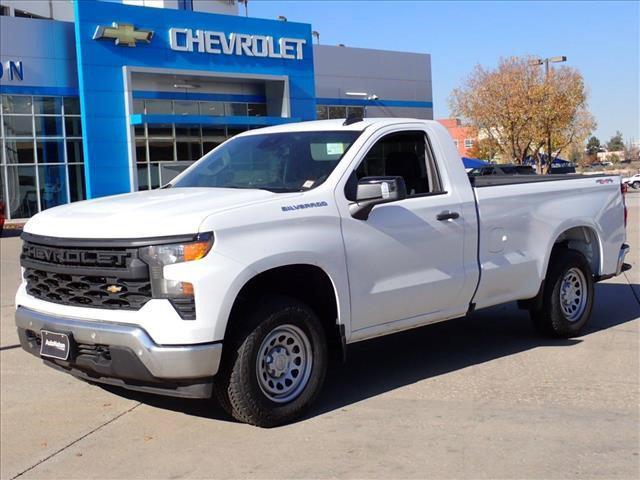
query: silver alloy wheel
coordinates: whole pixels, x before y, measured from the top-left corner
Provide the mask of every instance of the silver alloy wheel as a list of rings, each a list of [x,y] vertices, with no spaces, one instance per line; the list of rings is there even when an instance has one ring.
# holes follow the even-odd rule
[[[560,305],[563,313],[566,319],[571,322],[577,321],[582,315],[586,307],[588,298],[587,283],[584,273],[579,268],[573,267],[566,272],[562,280],[560,288]]]
[[[278,403],[285,403],[293,400],[299,396],[307,385],[311,373],[313,362],[313,353],[310,342],[305,332],[298,327],[290,324],[286,324],[277,327],[266,336],[259,349],[256,361],[256,372],[260,388],[269,400]]]

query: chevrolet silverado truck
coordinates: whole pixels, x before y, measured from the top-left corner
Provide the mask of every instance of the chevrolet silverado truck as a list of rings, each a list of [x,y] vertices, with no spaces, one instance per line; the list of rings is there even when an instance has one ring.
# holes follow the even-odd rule
[[[516,300],[529,311],[535,327],[544,334],[560,337],[578,336],[589,319],[594,299],[594,282],[620,274],[626,267],[626,210],[618,176],[501,176],[469,178],[448,132],[436,122],[410,119],[349,119],[290,124],[245,132],[221,144],[161,189],[90,200],[53,208],[34,216],[24,227],[21,260],[24,279],[16,295],[16,322],[22,347],[52,367],[89,382],[179,397],[203,398],[213,396],[237,420],[264,427],[282,424],[299,417],[320,393],[329,360],[344,360],[349,344],[465,315],[478,309]]]

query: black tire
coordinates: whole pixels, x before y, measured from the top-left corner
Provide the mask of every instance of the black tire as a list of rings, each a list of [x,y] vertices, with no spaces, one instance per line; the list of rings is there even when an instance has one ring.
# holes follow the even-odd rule
[[[296,299],[279,296],[271,296],[263,299],[249,318],[245,318],[246,327],[231,338],[221,370],[215,378],[214,391],[221,405],[237,420],[260,427],[272,427],[287,423],[301,416],[318,396],[325,378],[328,359],[326,337],[320,321],[311,308]],[[282,343],[281,337],[273,336],[276,331],[281,332],[283,328],[307,340],[306,347],[301,350],[310,353],[311,362],[304,361],[297,375],[304,375],[307,381],[295,379],[299,389],[290,400],[276,397],[276,392],[271,399],[264,386],[270,379],[275,379],[276,384],[285,377],[269,377],[264,366],[262,371],[258,364],[258,355],[262,354],[262,359],[269,358],[272,362],[274,349],[287,347],[268,344],[263,347],[263,343],[268,337]],[[287,351],[286,358],[293,358],[294,353]],[[296,369],[291,362],[287,361],[287,368]],[[259,370],[265,378],[261,382],[258,378]]]
[[[589,320],[592,310],[594,295],[594,279],[589,265],[585,257],[579,252],[569,249],[559,249],[552,254],[545,281],[541,309],[530,309],[530,315],[536,329],[544,335],[559,338],[569,338],[579,335]],[[569,288],[574,288],[579,282],[572,285],[570,272],[579,278],[577,271],[582,272],[583,286],[575,291],[581,295],[587,294],[583,304],[579,307],[573,302],[566,302],[563,307],[562,296],[563,282],[566,276]],[[576,308],[573,313],[568,313],[572,308]]]
[[[640,183],[639,181],[635,181],[632,183],[632,187],[635,189],[640,189]]]

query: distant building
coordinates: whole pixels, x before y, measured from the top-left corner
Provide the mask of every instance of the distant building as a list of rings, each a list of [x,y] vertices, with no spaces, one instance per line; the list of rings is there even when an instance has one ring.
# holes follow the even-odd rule
[[[478,139],[478,130],[472,127],[462,125],[461,120],[456,118],[451,118],[449,119],[438,119],[437,121],[447,129],[452,137],[455,145],[456,145],[458,152],[462,157],[471,157],[470,153]]]
[[[610,161],[615,163],[625,159],[625,151],[621,150],[622,151],[615,151],[597,152],[597,161],[600,162]]]

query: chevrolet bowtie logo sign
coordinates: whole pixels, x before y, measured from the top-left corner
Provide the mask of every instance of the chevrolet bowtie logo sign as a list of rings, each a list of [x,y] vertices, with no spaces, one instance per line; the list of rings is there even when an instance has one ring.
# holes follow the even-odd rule
[[[149,43],[153,36],[153,31],[147,30],[137,30],[132,24],[120,24],[115,22],[110,26],[98,26],[93,37],[94,40],[103,39],[114,39],[116,45],[134,47],[138,41]]]

